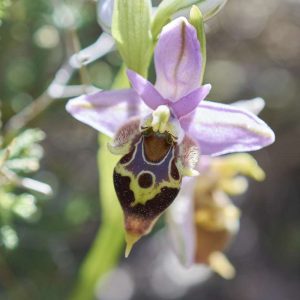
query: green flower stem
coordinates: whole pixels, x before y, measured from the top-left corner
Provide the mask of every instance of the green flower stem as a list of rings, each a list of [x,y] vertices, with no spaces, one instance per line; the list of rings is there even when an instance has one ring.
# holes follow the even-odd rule
[[[119,157],[111,154],[108,150],[107,145],[109,138],[100,133],[99,138],[98,165],[99,175],[101,217],[102,222],[92,246],[83,262],[79,272],[79,277],[77,285],[74,290],[71,299],[74,300],[89,300],[95,298],[94,293],[97,282],[118,263],[120,257],[124,246],[123,215],[117,198],[115,192],[112,179],[114,167],[119,159]],[[125,70],[125,65],[123,64],[113,83],[112,89],[125,88],[129,86]]]
[[[199,4],[205,0],[163,0],[158,7],[152,21],[151,28],[153,39],[156,40],[164,25],[166,25],[168,22],[176,12],[178,12],[195,4]]]
[[[99,135],[99,142],[100,146],[98,154],[98,166],[100,173],[100,178],[99,182],[100,188],[100,203],[102,215],[102,222],[94,242],[82,264],[79,274],[79,280],[77,286],[74,291],[71,298],[73,300],[85,300],[94,299],[94,293],[97,282],[109,271],[116,265],[119,259],[124,243],[123,216],[114,190],[112,178],[114,166],[119,158],[111,154],[107,149],[107,143],[109,140],[105,135]]]
[[[202,14],[200,10],[197,6],[193,5],[190,12],[190,22],[195,28],[197,32],[198,39],[200,43],[202,58],[202,67],[200,79],[200,84],[204,83],[203,82],[206,65],[206,59],[207,61],[206,54],[206,37],[205,32],[204,19]]]

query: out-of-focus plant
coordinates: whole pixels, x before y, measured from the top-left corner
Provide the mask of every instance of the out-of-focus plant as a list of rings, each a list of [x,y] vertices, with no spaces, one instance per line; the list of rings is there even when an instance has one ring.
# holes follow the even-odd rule
[[[231,279],[235,274],[235,270],[227,258],[224,253],[228,246],[239,230],[240,210],[233,203],[230,197],[240,195],[246,192],[248,185],[245,176],[261,181],[265,178],[264,172],[258,165],[254,158],[250,155],[245,153],[233,154],[216,158],[202,157],[199,169],[200,175],[196,177],[187,179],[176,200],[168,212],[167,219],[175,252],[183,265],[189,267],[194,264],[204,264],[210,266],[213,270],[226,279]]]
[[[192,178],[186,178],[182,188],[176,200],[167,213],[167,223],[173,247],[178,258],[182,265],[188,268],[194,265],[202,264],[207,265],[225,279],[231,279],[235,274],[235,270],[224,253],[239,230],[240,216],[241,216],[240,209],[235,206],[230,197],[244,194],[247,190],[248,186],[247,176],[257,181],[261,181],[265,179],[265,173],[252,156],[246,153],[237,153],[220,157],[216,157],[202,156],[201,160],[197,168],[199,175]],[[262,98],[255,98],[250,100],[241,100],[233,103],[230,105],[250,111],[257,116],[263,110],[265,103]]]
[[[18,237],[13,224],[16,219],[21,218],[33,222],[40,214],[38,202],[41,193],[49,195],[51,191],[50,186],[28,177],[29,173],[39,170],[39,161],[42,156],[42,149],[39,143],[45,135],[40,129],[26,129],[28,123],[45,110],[54,102],[61,99],[77,96],[85,92],[91,92],[99,89],[90,86],[85,66],[114,50],[114,41],[110,35],[102,33],[96,42],[82,50],[76,31],[84,18],[76,18],[84,2],[80,0],[72,2],[42,1],[38,5],[52,7],[54,12],[49,19],[44,18],[41,24],[47,23],[45,27],[41,25],[32,38],[39,47],[54,45],[53,41],[61,38],[64,49],[65,55],[49,83],[44,89],[40,95],[35,98],[26,91],[21,91],[32,99],[27,105],[13,106],[13,102],[6,101],[6,95],[1,93],[0,97],[5,113],[5,122],[1,128],[0,158],[1,162],[0,173],[0,225],[2,229],[0,232],[1,244],[8,248],[15,248],[18,242]],[[0,0],[0,7],[1,12],[0,19],[8,23],[3,26],[17,27],[10,24],[10,19],[5,16],[12,16],[19,22],[14,22],[21,28],[24,22],[24,29],[20,34],[20,39],[25,35],[29,27],[25,18],[35,14],[34,10],[26,11],[31,5],[36,8],[35,3],[23,1],[19,2],[12,2],[6,0]],[[71,84],[78,72],[80,82],[77,84]],[[24,80],[14,74],[12,78],[21,84]],[[12,11],[7,10],[10,3],[12,3]],[[17,60],[15,66],[20,66]],[[17,112],[12,115],[12,111]],[[34,74],[34,70],[30,70]],[[9,93],[9,89],[5,90]]]
[[[11,1],[9,0],[0,0],[0,22],[1,20],[5,15],[6,11],[6,9],[11,5]]]
[[[52,191],[50,186],[46,184],[28,177],[27,175],[37,171],[40,166],[40,160],[43,155],[43,149],[39,143],[44,139],[45,135],[40,129],[26,129],[15,137],[12,141],[7,144],[4,141],[4,137],[1,133],[2,125],[0,124],[0,212],[0,244],[9,249],[16,248],[18,241],[18,237],[13,225],[14,218],[20,218],[27,221],[32,221],[39,211],[38,202],[38,198],[36,192],[47,196],[51,195]]]

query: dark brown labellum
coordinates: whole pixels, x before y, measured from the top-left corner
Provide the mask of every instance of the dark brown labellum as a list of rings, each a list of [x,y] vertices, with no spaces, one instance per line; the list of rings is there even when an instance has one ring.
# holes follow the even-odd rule
[[[140,137],[132,147],[130,152],[121,158],[114,171],[114,186],[125,216],[125,228],[127,233],[139,237],[148,233],[159,216],[174,200],[178,193],[182,179],[176,163],[177,159],[177,147],[175,143],[171,142],[167,133],[163,134],[148,132]]]

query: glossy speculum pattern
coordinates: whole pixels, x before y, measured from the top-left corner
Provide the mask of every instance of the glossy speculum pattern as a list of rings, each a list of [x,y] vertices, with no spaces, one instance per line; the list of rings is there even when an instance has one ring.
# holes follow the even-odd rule
[[[182,178],[176,163],[178,158],[177,144],[172,139],[168,133],[156,133],[150,130],[140,135],[133,144],[130,152],[121,158],[114,171],[114,184],[117,195],[124,212],[125,218],[125,226],[127,231],[140,235],[146,233],[151,227],[153,222],[174,200],[178,194]]]

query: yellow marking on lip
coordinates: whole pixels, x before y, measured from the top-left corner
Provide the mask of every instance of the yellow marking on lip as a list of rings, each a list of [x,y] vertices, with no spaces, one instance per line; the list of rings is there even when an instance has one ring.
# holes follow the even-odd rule
[[[169,181],[165,181],[165,180],[158,184],[155,184],[149,188],[141,188],[138,183],[138,178],[131,172],[127,170],[120,164],[118,164],[115,168],[115,172],[121,175],[122,176],[131,178],[130,179],[130,183],[129,187],[132,192],[134,193],[134,199],[135,201],[131,203],[131,207],[133,207],[138,204],[140,204],[145,205],[148,201],[152,199],[161,192],[161,189],[165,187],[168,188],[174,188],[179,189],[180,185],[180,180],[176,180],[172,179]]]

